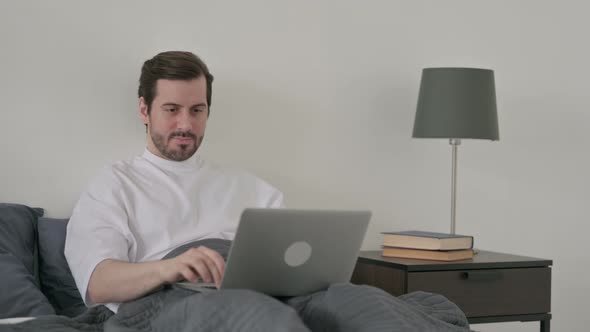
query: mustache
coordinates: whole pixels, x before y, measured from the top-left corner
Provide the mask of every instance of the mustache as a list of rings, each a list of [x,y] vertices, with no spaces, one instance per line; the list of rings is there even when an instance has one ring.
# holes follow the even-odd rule
[[[175,137],[190,138],[197,140],[197,136],[191,132],[175,132],[171,134],[170,133],[169,139],[171,139]]]

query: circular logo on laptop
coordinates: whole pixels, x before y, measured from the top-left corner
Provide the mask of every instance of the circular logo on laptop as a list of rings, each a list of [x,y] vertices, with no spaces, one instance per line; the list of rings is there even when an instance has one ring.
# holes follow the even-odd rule
[[[287,248],[284,255],[284,259],[286,264],[292,267],[296,267],[301,265],[308,261],[311,256],[312,251],[312,247],[308,243],[303,241],[299,241],[294,243]]]

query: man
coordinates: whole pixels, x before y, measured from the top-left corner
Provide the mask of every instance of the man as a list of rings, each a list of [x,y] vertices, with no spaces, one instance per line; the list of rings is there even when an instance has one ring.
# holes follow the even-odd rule
[[[221,253],[205,245],[193,247],[172,258],[166,258],[170,252],[199,240],[233,240],[240,214],[247,207],[274,208],[284,206],[281,192],[262,180],[245,172],[227,169],[206,162],[196,153],[203,140],[210,111],[213,77],[204,63],[194,54],[187,52],[163,52],[144,63],[139,83],[139,116],[147,128],[147,146],[142,155],[128,161],[118,162],[106,168],[92,181],[77,203],[68,225],[65,254],[78,287],[87,306],[104,304],[116,313],[120,304],[141,298],[168,284],[183,280],[213,282],[219,286],[223,276],[225,263]],[[196,328],[204,328],[221,307],[231,307],[232,319],[246,319],[252,330],[303,330],[318,328],[341,327],[375,329],[367,322],[387,326],[389,312],[381,309],[365,312],[359,308],[393,301],[393,297],[373,288],[348,285],[336,285],[325,292],[284,301],[289,305],[264,295],[250,291],[226,290],[203,294],[189,294],[199,315]],[[230,324],[231,319],[218,321],[211,329],[225,329],[218,324]],[[250,312],[243,308],[257,308]]]
[[[195,248],[173,259],[161,260],[172,249],[195,240],[211,238],[233,239],[240,214],[245,207],[281,207],[282,194],[264,181],[244,172],[229,171],[205,162],[196,153],[203,140],[210,109],[213,77],[203,62],[193,54],[182,52],[166,52],[146,61],[142,69],[139,90],[139,115],[147,129],[147,147],[142,155],[131,160],[117,163],[105,169],[94,179],[80,199],[69,222],[65,253],[78,286],[87,305],[106,302],[113,311],[117,311],[117,304],[140,297],[166,283],[172,283],[183,279],[194,281],[200,278],[207,282],[220,283],[224,269],[224,261],[220,254],[205,247]]]

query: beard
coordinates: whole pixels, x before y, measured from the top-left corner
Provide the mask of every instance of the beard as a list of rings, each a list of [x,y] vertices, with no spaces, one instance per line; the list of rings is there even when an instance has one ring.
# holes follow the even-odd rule
[[[174,132],[166,137],[156,132],[152,131],[150,135],[155,147],[162,155],[170,160],[179,161],[184,161],[193,156],[198,149],[204,137],[204,136],[197,137],[196,135],[190,132]],[[192,138],[193,141],[185,144],[179,144],[175,147],[176,144],[171,142],[174,137]]]

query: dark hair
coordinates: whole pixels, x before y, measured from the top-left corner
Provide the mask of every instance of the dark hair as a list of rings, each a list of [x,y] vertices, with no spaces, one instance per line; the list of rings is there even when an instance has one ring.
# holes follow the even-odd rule
[[[212,86],[213,77],[204,62],[197,56],[191,52],[181,51],[166,51],[158,54],[152,58],[144,62],[141,71],[141,75],[139,81],[138,96],[143,97],[148,107],[148,115],[151,110],[151,105],[156,94],[156,83],[158,79],[185,80],[190,80],[205,76],[207,88],[207,103],[210,108],[211,104]]]

